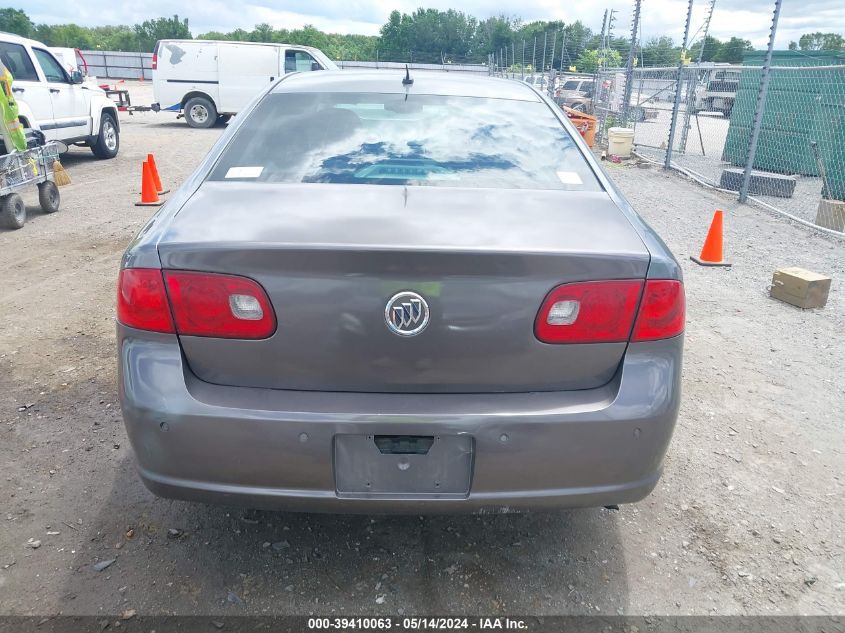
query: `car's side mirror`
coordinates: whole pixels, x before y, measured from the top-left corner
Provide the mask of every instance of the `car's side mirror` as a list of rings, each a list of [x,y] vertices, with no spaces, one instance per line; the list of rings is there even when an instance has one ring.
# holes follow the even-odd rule
[[[323,69],[318,62],[314,61],[312,61],[311,68],[312,71],[318,71]]]
[[[83,83],[84,79],[83,74],[77,70],[73,70],[70,75],[70,79],[72,84],[79,84]]]

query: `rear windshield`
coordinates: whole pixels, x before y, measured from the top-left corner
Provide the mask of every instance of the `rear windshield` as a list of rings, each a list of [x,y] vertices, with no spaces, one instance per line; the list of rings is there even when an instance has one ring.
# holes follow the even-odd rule
[[[284,183],[327,183],[405,185],[490,188],[560,189],[586,191],[601,191],[599,183],[570,136],[545,103],[496,99],[406,94],[284,93],[267,95],[245,121],[211,173],[209,180]]]

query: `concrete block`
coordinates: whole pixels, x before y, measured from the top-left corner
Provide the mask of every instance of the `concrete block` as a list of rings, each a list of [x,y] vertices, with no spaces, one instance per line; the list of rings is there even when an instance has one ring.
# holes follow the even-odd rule
[[[817,212],[815,223],[819,226],[841,232],[845,232],[845,201],[833,200],[821,200]]]
[[[758,195],[791,198],[795,189],[797,177],[795,176],[752,170],[749,192],[750,195]],[[737,191],[741,189],[743,178],[743,168],[725,168],[720,178],[720,187],[728,190]]]

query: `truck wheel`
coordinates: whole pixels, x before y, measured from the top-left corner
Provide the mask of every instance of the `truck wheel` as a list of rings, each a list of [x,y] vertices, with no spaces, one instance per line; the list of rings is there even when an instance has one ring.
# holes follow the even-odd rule
[[[18,194],[13,193],[5,196],[0,200],[0,225],[12,229],[19,229],[24,226],[26,219],[26,208],[22,197]]]
[[[206,97],[197,96],[188,100],[184,107],[185,119],[189,126],[195,128],[211,128],[217,121],[217,112],[213,103]]]
[[[98,159],[109,159],[113,158],[118,154],[119,146],[119,133],[117,125],[113,115],[104,112],[101,117],[99,134],[91,145],[91,151]]]
[[[57,185],[52,181],[48,180],[38,185],[39,195],[39,202],[42,209],[45,213],[53,213],[59,210],[60,200],[60,194]]]

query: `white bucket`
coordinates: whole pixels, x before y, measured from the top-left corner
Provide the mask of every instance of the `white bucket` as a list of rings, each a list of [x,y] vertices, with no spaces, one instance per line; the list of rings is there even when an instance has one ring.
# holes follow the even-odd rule
[[[629,128],[615,127],[611,127],[608,131],[608,154],[618,156],[622,158],[626,158],[630,157],[632,150],[634,135],[634,130]]]

